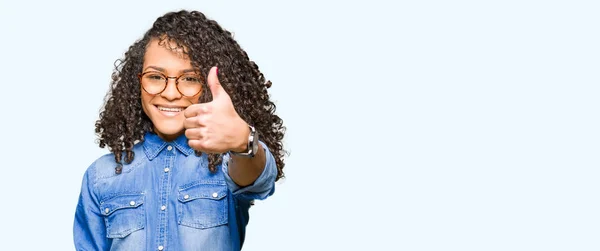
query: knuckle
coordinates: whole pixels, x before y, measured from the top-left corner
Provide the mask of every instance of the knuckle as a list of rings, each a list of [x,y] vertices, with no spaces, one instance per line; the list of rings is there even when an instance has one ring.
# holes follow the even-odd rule
[[[184,124],[184,128],[186,128],[186,129],[191,127],[193,124],[192,120],[190,118],[186,118],[184,121],[183,126]]]
[[[185,130],[185,136],[189,139],[197,139],[199,138],[199,134],[196,129],[187,129],[189,130]]]
[[[189,146],[194,149],[198,150],[200,149],[197,143],[197,140],[190,140],[188,143]]]
[[[202,116],[198,116],[194,118],[193,122],[192,122],[194,126],[199,127],[197,126],[203,125],[203,121],[204,123]]]

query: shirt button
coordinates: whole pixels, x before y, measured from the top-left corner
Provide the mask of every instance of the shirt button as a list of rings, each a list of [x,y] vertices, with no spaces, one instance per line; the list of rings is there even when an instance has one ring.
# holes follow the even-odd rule
[[[189,195],[184,195],[184,199],[189,199]]]
[[[164,167],[164,172],[169,172],[170,170],[167,166],[165,169]]]
[[[160,208],[162,211],[166,210],[166,206],[162,205],[164,206],[160,206],[162,207]]]
[[[218,197],[218,193],[216,192],[215,191],[212,195],[213,199],[214,198]]]
[[[168,151],[171,151],[172,150],[172,146],[169,145],[167,148]]]
[[[109,208],[106,208],[105,211],[105,213],[108,213],[110,211]]]
[[[161,245],[159,247],[158,245],[158,250],[161,251],[165,248]]]
[[[136,204],[135,201],[130,201],[129,205],[130,204],[132,206],[134,206]]]

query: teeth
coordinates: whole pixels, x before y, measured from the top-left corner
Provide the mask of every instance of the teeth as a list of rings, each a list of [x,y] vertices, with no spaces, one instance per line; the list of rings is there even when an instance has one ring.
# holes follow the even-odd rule
[[[176,108],[160,107],[159,105],[158,109],[162,111],[175,112],[179,112],[183,110],[183,108]]]

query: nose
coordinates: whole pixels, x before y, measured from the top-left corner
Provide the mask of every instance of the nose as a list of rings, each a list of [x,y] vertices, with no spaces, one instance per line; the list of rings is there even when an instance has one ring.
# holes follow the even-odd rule
[[[166,86],[162,93],[160,95],[166,99],[172,101],[170,100],[175,100],[181,98],[182,96],[180,92],[178,91],[176,82],[176,78],[170,77],[168,77]]]

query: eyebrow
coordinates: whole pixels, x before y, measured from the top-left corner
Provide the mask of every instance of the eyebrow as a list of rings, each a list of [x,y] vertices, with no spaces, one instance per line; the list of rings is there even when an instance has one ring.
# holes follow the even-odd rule
[[[147,71],[149,69],[153,69],[161,72],[165,72],[167,71],[163,68],[155,66],[149,66],[145,68],[144,71]],[[179,72],[181,73],[196,72],[196,70],[194,69],[185,69]]]

